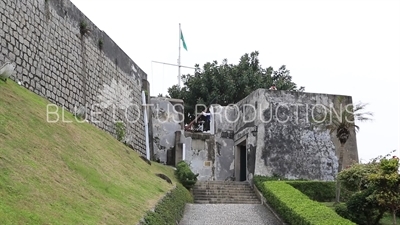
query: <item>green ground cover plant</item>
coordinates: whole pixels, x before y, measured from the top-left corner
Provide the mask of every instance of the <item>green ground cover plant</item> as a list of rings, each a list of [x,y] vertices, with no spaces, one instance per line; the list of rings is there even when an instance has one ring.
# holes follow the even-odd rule
[[[146,215],[147,211],[155,207],[160,199],[173,189],[177,183],[173,168],[154,162],[150,165],[140,159],[139,154],[123,144],[104,131],[88,123],[77,123],[72,113],[65,112],[64,120],[73,122],[61,122],[61,107],[59,111],[60,121],[56,123],[47,123],[46,108],[49,102],[10,80],[6,83],[0,82],[0,220],[2,225],[31,224],[136,224]],[[160,178],[154,174],[166,174],[172,181],[172,185]],[[49,119],[55,120],[57,115],[52,115]]]

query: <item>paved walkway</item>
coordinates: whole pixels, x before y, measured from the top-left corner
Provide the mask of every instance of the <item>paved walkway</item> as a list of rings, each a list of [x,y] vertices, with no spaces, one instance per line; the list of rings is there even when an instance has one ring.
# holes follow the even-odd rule
[[[271,211],[261,204],[186,204],[184,215],[179,225],[277,225],[281,224],[274,216]]]

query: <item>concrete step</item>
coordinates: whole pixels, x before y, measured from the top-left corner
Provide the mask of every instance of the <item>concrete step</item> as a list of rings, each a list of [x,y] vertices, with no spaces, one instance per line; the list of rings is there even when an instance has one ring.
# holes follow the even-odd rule
[[[247,197],[252,196],[256,196],[252,193],[232,193],[234,194],[230,193],[193,193],[194,196],[230,196],[234,197],[239,196],[245,196]]]
[[[195,194],[199,194],[214,193],[219,194],[217,193],[222,194],[244,194],[248,193],[251,194],[255,192],[252,190],[233,191],[225,190],[193,190],[192,192]]]
[[[228,193],[214,192],[195,192],[197,193],[192,193],[196,196],[207,196],[211,195],[228,196],[254,196],[254,193],[247,192],[245,193],[230,193],[226,192]]]
[[[254,192],[252,191],[223,191],[213,190],[207,191],[197,190],[192,192],[194,193],[192,194],[224,194],[235,195],[239,195],[244,194],[242,195],[249,194],[254,194]]]
[[[224,199],[229,200],[257,200],[259,199],[255,196],[249,197],[237,197],[221,196],[196,196],[196,200],[226,200]]]
[[[247,186],[250,184],[246,182],[244,183],[221,183],[215,182],[217,183],[213,182],[196,182],[196,184],[194,185],[201,186],[213,185],[226,186]]]
[[[231,196],[251,196],[255,194],[251,192],[206,192],[196,191],[198,192],[193,192],[193,195],[222,195],[226,196],[224,195]]]
[[[233,201],[227,200],[194,200],[194,203],[197,204],[261,204],[261,201],[259,200],[243,200],[239,201],[237,200]]]
[[[243,190],[254,190],[249,187],[244,188],[230,187],[203,187],[205,188],[198,187],[194,187],[193,190],[240,190],[238,191]]]
[[[215,180],[213,181],[199,181],[196,183],[203,183],[218,184],[248,184],[248,182],[246,181],[227,181]]]
[[[250,186],[248,182],[217,181],[207,181],[203,182],[198,182],[193,188],[192,192],[194,196],[194,203],[201,204],[261,204],[261,201],[256,197],[254,190]]]
[[[246,187],[250,184],[247,183],[243,184],[232,184],[216,183],[196,183],[195,186],[226,186],[241,187]]]
[[[228,186],[219,186],[207,187],[195,186],[194,185],[193,190],[198,190],[213,189],[230,190],[253,190],[249,187],[244,187],[246,186],[242,187]]]
[[[255,193],[249,192],[193,192],[193,195],[213,195],[230,196],[251,196],[255,195]]]
[[[193,187],[193,190],[254,190],[249,187],[239,187],[241,188],[235,187]]]
[[[195,186],[237,186],[235,187],[243,186],[247,186],[250,184],[247,182],[226,182],[212,181],[208,181],[204,182],[204,181],[202,182],[196,182]]]
[[[239,190],[243,189],[247,190],[248,189],[252,190],[252,188],[244,186],[243,187],[227,186],[218,186],[208,187],[194,186],[193,189],[202,189],[200,190],[207,189],[216,189],[233,190]]]
[[[228,193],[212,192],[203,193],[199,192],[193,193],[194,196],[207,196],[211,195],[228,196],[254,196],[254,193]]]
[[[205,189],[197,188],[193,188],[193,191],[253,191],[253,189],[249,188],[234,189],[224,188],[206,188],[208,189],[204,188]]]

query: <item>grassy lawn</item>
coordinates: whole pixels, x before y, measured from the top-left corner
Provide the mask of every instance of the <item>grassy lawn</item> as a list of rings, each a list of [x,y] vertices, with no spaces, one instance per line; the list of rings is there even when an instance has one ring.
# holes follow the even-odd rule
[[[151,166],[142,161],[136,153],[119,142],[110,135],[90,124],[73,122],[69,123],[46,123],[46,106],[49,102],[8,79],[7,83],[0,81],[0,224],[136,224],[144,215],[146,211],[153,207],[162,196],[174,187],[153,174],[162,172],[176,182],[171,168],[153,162]],[[65,112],[65,120],[74,121],[73,114]]]
[[[392,225],[393,223],[393,219],[391,214],[386,213],[382,219],[381,218],[380,224],[383,225]],[[320,202],[325,205],[333,210],[334,210],[334,202]],[[399,223],[400,223],[400,219],[398,216],[396,222]]]

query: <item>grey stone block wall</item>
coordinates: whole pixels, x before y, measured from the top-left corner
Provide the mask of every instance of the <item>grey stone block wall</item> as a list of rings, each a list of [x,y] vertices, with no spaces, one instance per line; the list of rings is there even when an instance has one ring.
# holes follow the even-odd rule
[[[142,106],[141,99],[142,81],[147,79],[147,75],[101,30],[96,26],[68,0],[0,0],[0,62],[10,61],[16,65],[15,73],[11,78],[35,93],[46,98],[61,108],[73,112],[82,107],[86,109],[86,119],[93,124],[115,136],[115,122],[121,120],[127,125],[125,141],[140,153],[145,154],[145,138]],[[82,20],[86,22],[90,32],[82,36],[80,30],[80,24]],[[99,41],[103,43],[100,49]]]

